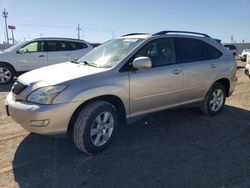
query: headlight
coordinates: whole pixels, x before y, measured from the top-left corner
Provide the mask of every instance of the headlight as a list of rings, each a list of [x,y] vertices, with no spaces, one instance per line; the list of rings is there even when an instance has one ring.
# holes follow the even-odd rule
[[[59,85],[55,86],[49,86],[40,88],[35,90],[28,95],[27,100],[27,101],[36,103],[41,104],[52,104],[55,97],[59,95],[67,86],[65,85]]]

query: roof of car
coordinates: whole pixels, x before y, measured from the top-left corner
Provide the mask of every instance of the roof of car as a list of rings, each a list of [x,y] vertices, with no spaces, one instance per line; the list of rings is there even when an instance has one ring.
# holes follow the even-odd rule
[[[152,36],[151,34],[141,33],[131,33],[133,34],[129,34],[121,36],[121,38],[138,38],[136,39],[140,38],[138,39],[144,39],[148,38]]]
[[[78,39],[70,38],[55,37],[41,37],[43,38],[38,38],[32,39],[32,41],[41,40],[57,40],[61,41],[62,40],[71,41],[82,42],[86,42],[86,41]]]
[[[212,38],[208,35],[203,33],[187,31],[177,31],[171,30],[168,30],[164,31],[158,32],[154,34],[144,33],[131,33],[121,36],[121,38],[140,38],[145,39],[150,37],[159,36],[169,36],[184,37],[182,36],[188,37],[205,38],[209,39]],[[218,39],[215,40],[219,41]]]

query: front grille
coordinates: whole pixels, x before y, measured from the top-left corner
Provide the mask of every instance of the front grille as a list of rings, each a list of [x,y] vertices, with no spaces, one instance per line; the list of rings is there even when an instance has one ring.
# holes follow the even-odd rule
[[[11,92],[12,90],[12,94],[13,93],[16,95],[20,94],[27,86],[23,84],[18,81],[17,81],[13,84],[12,88]]]

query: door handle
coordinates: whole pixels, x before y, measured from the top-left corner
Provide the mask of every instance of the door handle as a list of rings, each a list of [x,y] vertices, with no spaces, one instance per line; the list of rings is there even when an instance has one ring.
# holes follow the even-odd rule
[[[216,68],[216,64],[215,63],[211,63],[213,64],[210,64],[211,69],[212,68]]]
[[[171,72],[176,75],[181,73],[182,71],[179,69],[175,69]]]
[[[37,57],[45,57],[45,55],[40,55]]]

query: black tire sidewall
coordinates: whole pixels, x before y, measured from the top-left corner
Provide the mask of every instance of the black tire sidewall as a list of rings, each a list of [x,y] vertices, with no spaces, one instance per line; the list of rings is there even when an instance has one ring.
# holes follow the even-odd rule
[[[85,120],[85,122],[80,126],[84,126],[83,136],[82,134],[82,136],[85,150],[90,153],[95,153],[100,151],[107,147],[113,139],[113,138],[115,135],[117,130],[118,120],[118,116],[116,110],[112,104],[105,102],[103,102],[103,103],[99,105],[97,103],[96,108],[93,109]],[[91,136],[91,128],[94,121],[98,115],[105,111],[109,112],[112,114],[114,121],[114,126],[111,137],[110,138],[104,145],[100,146],[96,146],[92,143]]]
[[[221,112],[224,106],[226,99],[226,91],[225,87],[221,84],[219,83],[217,83],[213,85],[209,91],[207,96],[206,103],[207,108],[209,115],[213,115],[212,116],[216,115]],[[216,89],[221,89],[223,92],[223,103],[220,108],[219,110],[215,111],[212,110],[210,104],[210,102],[212,95]]]
[[[15,74],[15,70],[10,66],[6,64],[0,64],[0,68],[3,67],[1,68],[5,68],[9,70],[11,74],[11,77],[9,81],[5,83],[1,83],[0,81],[0,84],[5,85],[3,84],[8,84],[13,81],[14,76]]]

